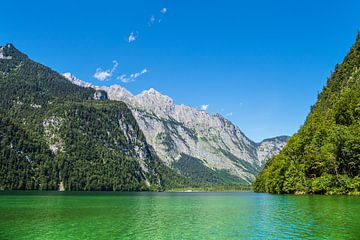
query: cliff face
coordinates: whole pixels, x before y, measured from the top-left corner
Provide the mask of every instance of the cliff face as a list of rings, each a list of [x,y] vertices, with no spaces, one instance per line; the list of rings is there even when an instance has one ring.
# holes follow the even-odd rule
[[[281,153],[269,161],[259,175],[254,185],[256,191],[276,193],[310,193],[333,194],[358,194],[360,190],[360,34],[356,42],[341,64],[336,66],[335,71],[331,76],[307,118],[305,123],[295,135],[290,139]]]
[[[81,86],[85,86],[103,90],[107,92],[109,99],[124,102],[128,105],[150,145],[154,147],[156,153],[166,165],[178,171],[183,175],[188,176],[190,168],[185,166],[193,166],[198,172],[197,181],[213,182],[217,183],[221,182],[244,183],[248,184],[254,181],[256,175],[268,158],[279,152],[286,142],[286,137],[270,139],[258,144],[253,142],[244,135],[239,128],[220,115],[212,115],[185,105],[176,105],[170,97],[162,94],[154,89],[149,89],[135,96],[123,87],[116,85],[108,87],[95,87],[67,73],[63,74],[72,82]],[[196,175],[195,171],[191,175]]]
[[[280,137],[276,137],[264,140],[259,143],[257,149],[257,156],[261,166],[263,166],[266,162],[268,160],[272,157],[280,153],[280,152],[284,147],[286,143],[289,138],[288,136],[278,136]]]

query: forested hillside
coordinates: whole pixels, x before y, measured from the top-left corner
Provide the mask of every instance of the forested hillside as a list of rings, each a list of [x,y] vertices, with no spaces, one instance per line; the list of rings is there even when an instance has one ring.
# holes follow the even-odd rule
[[[59,74],[46,67],[31,60],[11,45],[0,47],[1,54],[0,66],[0,189],[81,190],[156,190],[188,184],[187,180],[172,171],[161,162],[146,141],[131,112],[124,103],[106,100],[106,92],[80,87],[72,84]],[[105,99],[101,101],[94,99]]]
[[[318,97],[318,101],[312,108],[304,124],[297,133],[291,138],[280,154],[272,158],[265,166],[258,176],[254,185],[255,191],[275,193],[300,193],[339,194],[359,194],[360,190],[360,34],[358,34],[357,40],[341,64],[336,66],[334,73],[332,74],[323,90]]]

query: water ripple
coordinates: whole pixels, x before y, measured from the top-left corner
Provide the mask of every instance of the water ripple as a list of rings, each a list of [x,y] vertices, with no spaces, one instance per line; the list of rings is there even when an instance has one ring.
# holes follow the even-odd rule
[[[0,239],[151,239],[324,239],[357,239],[360,234],[360,198],[345,196],[284,196],[250,193],[69,193],[65,194],[53,193],[38,193],[34,194],[18,193],[0,193]]]

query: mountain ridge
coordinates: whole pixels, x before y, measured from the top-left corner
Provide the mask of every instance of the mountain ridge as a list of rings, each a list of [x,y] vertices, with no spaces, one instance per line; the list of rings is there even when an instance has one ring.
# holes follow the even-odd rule
[[[164,165],[158,158],[146,140],[131,112],[124,102],[108,101],[105,91],[81,87],[71,83],[60,74],[45,66],[33,61],[10,44],[1,47],[0,70],[0,127],[0,190],[20,190],[110,190],[114,191],[135,190],[158,190],[189,183],[189,181]]]
[[[267,139],[267,146],[264,142],[256,143],[251,140],[236,126],[220,114],[210,114],[205,111],[198,110],[190,106],[184,105],[176,105],[172,98],[159,92],[152,88],[145,90],[138,94],[134,95],[126,89],[119,85],[105,86],[99,87],[78,79],[68,72],[63,75],[75,84],[102,90],[106,92],[111,100],[123,101],[129,106],[138,122],[148,141],[154,148],[158,155],[168,166],[172,167],[185,156],[192,161],[200,161],[207,168],[214,170],[225,171],[229,175],[238,177],[240,180],[249,184],[254,180],[257,172],[261,169],[262,165],[266,160],[283,147],[286,141],[286,137],[275,138]],[[267,152],[262,155],[262,151]]]

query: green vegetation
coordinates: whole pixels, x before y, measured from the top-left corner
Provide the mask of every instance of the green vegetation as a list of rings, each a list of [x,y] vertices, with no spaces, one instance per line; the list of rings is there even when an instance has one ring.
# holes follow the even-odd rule
[[[74,85],[57,73],[42,65],[34,62],[10,45],[3,48],[6,55],[12,59],[0,59],[0,190],[20,189],[25,190],[57,190],[60,186],[67,190],[160,190],[187,185],[188,180],[174,172],[160,161],[152,149],[147,143],[131,112],[124,103],[118,102],[93,100],[95,90]]]
[[[286,146],[280,154],[272,158],[265,166],[258,176],[253,186],[255,191],[275,193],[294,193],[339,194],[359,194],[360,190],[360,33],[356,42],[344,60],[342,64],[336,66],[335,72],[331,76],[318,98],[316,105],[312,107],[311,111],[306,121],[297,134],[290,138]]]
[[[182,154],[180,159],[173,163],[173,168],[179,171],[180,174],[188,178],[192,182],[187,186],[190,187],[205,189],[218,189],[225,188],[225,186],[232,188],[236,186],[243,189],[243,185],[249,185],[237,177],[232,175],[225,170],[214,170],[206,166],[202,163],[200,159],[195,158],[185,154]]]
[[[244,160],[238,158],[234,155],[231,152],[220,149],[218,150],[221,152],[235,163],[240,167],[244,170],[242,171],[248,172],[252,174],[254,174],[258,173],[260,169],[257,168],[261,168],[256,166],[257,165],[252,165],[248,162]]]

